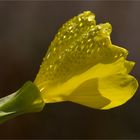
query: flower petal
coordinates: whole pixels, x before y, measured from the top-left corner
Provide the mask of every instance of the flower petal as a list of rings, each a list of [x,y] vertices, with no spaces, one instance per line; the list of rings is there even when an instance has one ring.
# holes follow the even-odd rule
[[[74,102],[80,104],[90,107],[98,109],[100,109],[106,106],[110,103],[110,100],[103,96],[101,94],[99,90],[98,83],[98,79],[96,78],[94,79],[92,79],[85,81],[74,90],[70,95],[71,96],[68,96],[64,99],[66,100]]]
[[[96,103],[99,103],[101,107],[103,102],[103,104],[109,103],[107,100],[108,98],[101,94],[98,94],[100,96],[96,96],[99,92],[97,81],[105,77],[110,77],[110,75],[123,74],[127,74],[129,69],[131,69],[133,66],[133,62],[129,62],[124,59],[125,58],[120,58],[120,59],[110,64],[101,64],[101,63],[94,66],[87,71],[79,75],[77,75],[73,77],[66,82],[55,87],[56,88],[52,87],[48,88],[47,92],[47,96],[43,95],[45,96],[45,102],[49,103],[53,102],[57,102],[62,101],[74,99],[74,100],[78,99],[77,100],[78,103],[78,100],[83,100],[83,102],[87,103],[87,107],[89,103],[90,105],[92,100],[93,100],[92,108],[97,108],[97,107]],[[83,93],[79,94],[78,93],[81,93],[78,91],[84,91]],[[126,68],[126,64],[127,62],[127,66]],[[95,102],[95,99],[96,100],[98,101]],[[77,96],[77,98],[76,99],[76,94]],[[84,86],[85,84],[86,86],[86,87]],[[85,91],[84,89],[85,87]],[[77,93],[76,92],[77,90]]]
[[[132,76],[127,74],[115,74],[117,75],[112,75],[107,77],[101,78],[99,78],[99,90],[102,96],[110,100],[112,102],[106,106],[101,109],[109,109],[123,104],[131,98],[132,98],[132,97],[136,91],[138,87],[138,83],[136,79]]]
[[[108,109],[113,108],[119,106],[123,104],[131,98],[134,94],[138,86],[137,80],[132,76],[125,74],[115,74],[117,75],[113,75],[97,79],[93,79],[86,81],[73,91],[68,99],[70,101],[84,105],[90,107],[98,109]]]

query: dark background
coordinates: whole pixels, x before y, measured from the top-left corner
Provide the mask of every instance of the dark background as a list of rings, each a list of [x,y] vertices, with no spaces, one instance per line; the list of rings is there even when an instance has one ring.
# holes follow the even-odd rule
[[[113,31],[111,35],[113,43],[117,45],[122,46],[129,50],[129,54],[128,59],[133,60],[137,62],[132,72],[132,73],[139,81],[140,77],[139,69],[140,61],[140,2],[136,1],[113,1],[115,2],[107,1],[66,1],[44,1],[40,2],[34,1],[27,2],[26,0],[22,2],[0,2],[0,97],[5,96],[17,90],[28,80],[34,80],[37,73],[43,57],[45,55],[48,46],[61,25],[70,18],[86,10],[90,10],[96,14],[97,23],[102,22],[110,22],[113,27]],[[138,90],[134,97],[127,103],[117,108],[106,111],[95,110],[76,104],[68,102],[52,104],[47,104],[43,111],[39,113],[29,114],[21,116],[0,125],[0,138],[74,138],[86,138],[84,139],[93,138],[140,138],[140,94]]]

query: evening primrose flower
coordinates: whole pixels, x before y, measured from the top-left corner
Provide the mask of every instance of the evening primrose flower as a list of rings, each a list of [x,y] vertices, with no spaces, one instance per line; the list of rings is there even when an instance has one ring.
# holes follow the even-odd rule
[[[54,39],[51,43],[38,73],[35,79],[34,83],[30,82],[25,83],[21,89],[9,96],[0,99],[0,122],[2,122],[18,115],[29,112],[34,112],[41,111],[43,108],[45,103],[52,103],[65,101],[69,101],[73,102],[96,109],[100,109],[104,110],[113,108],[121,105],[128,101],[133,96],[136,91],[138,87],[138,83],[136,79],[128,73],[132,72],[131,71],[135,63],[131,61],[126,60],[128,53],[126,49],[117,46],[113,44],[110,39],[110,35],[112,28],[109,23],[105,23],[96,25],[95,16],[92,12],[86,11],[71,19],[64,24],[59,30]]]

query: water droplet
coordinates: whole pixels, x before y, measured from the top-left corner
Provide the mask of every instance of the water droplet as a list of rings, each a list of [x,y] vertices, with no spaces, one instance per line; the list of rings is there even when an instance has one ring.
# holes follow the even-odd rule
[[[74,34],[75,38],[77,35],[78,34]]]
[[[88,42],[92,41],[90,40],[92,39],[88,39]]]
[[[79,46],[76,46],[75,50],[77,50]]]
[[[53,50],[55,53],[56,49],[55,46]]]
[[[59,58],[60,59],[63,57],[60,55]]]
[[[101,51],[100,50],[100,48],[97,48],[97,52]]]
[[[103,28],[99,25],[96,27],[99,29]]]
[[[70,49],[65,49],[66,52],[70,51],[68,50]]]
[[[88,18],[88,21],[93,21],[95,17],[94,15],[90,15]]]
[[[79,16],[78,21],[81,21],[81,18]]]
[[[70,31],[72,28],[72,26],[70,26],[69,29]]]
[[[91,48],[93,45],[94,44],[90,44],[89,48]]]
[[[41,92],[45,89],[43,88],[41,88],[40,91]]]
[[[54,66],[52,65],[48,66],[51,68]]]
[[[56,64],[54,67],[54,70],[56,70],[57,66]]]
[[[122,53],[118,56],[122,56],[123,54]]]
[[[75,31],[73,30],[69,31],[72,33]]]
[[[69,36],[68,39],[71,39],[72,37],[73,36]]]
[[[104,46],[105,44],[103,41],[102,45]]]
[[[82,40],[81,43],[82,44],[85,42]]]
[[[50,53],[49,52],[46,58],[48,59],[50,57]]]
[[[90,49],[88,49],[87,52],[88,54],[90,51]]]
[[[83,23],[79,23],[81,24],[78,26],[82,27],[83,25]]]

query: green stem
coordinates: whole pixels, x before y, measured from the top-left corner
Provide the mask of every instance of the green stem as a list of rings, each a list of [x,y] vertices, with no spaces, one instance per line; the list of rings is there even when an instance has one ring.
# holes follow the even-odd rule
[[[3,122],[13,118],[22,114],[28,113],[31,112],[38,112],[42,110],[45,104],[41,97],[39,89],[36,86],[36,85],[29,81],[25,83],[19,90],[12,94],[7,96],[0,99],[0,123],[4,123]]]

